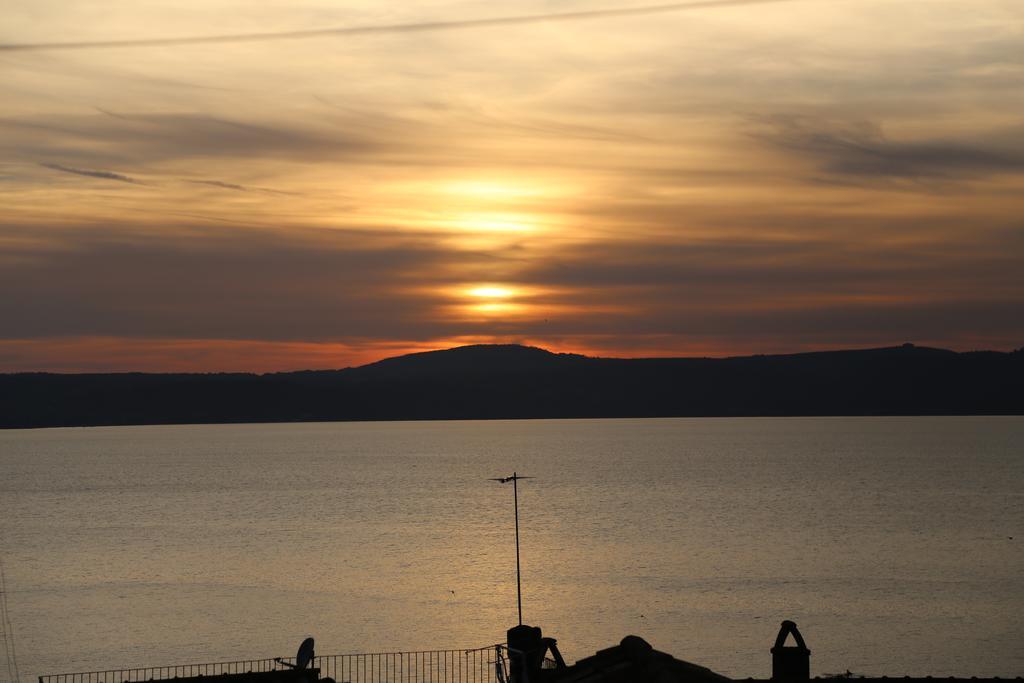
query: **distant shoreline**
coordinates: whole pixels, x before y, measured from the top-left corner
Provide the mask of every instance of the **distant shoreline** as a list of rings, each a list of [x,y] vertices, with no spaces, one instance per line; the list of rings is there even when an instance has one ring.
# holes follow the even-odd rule
[[[908,345],[878,349],[722,358],[615,359],[553,353],[533,347],[481,345],[395,357],[356,368],[257,375],[242,373],[186,374],[117,373],[93,374],[16,373],[0,375],[0,428],[69,427],[139,425],[614,418],[1024,415],[1024,352],[957,352]]]
[[[484,422],[593,421],[637,420],[727,420],[731,419],[754,420],[849,419],[926,418],[1024,418],[1024,412],[1016,413],[966,413],[944,414],[828,415],[700,415],[597,417],[498,417],[476,418],[364,419],[285,420],[218,422],[155,422],[120,424],[76,424],[18,427],[0,426],[0,431],[59,430],[117,428],[230,426],[305,425],[407,423]]]

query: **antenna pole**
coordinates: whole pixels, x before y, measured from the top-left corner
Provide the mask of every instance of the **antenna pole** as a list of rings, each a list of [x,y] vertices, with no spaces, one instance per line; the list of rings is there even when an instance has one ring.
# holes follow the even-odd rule
[[[519,625],[522,626],[522,609],[521,588],[520,565],[519,532],[518,507],[517,484],[518,479],[516,471],[513,475],[515,519],[516,560],[517,576],[517,589],[518,609]]]
[[[517,599],[519,626],[523,626],[522,613],[521,565],[520,557],[519,521],[518,508],[518,479],[530,479],[535,478],[529,476],[519,477],[515,470],[511,476],[491,478],[491,481],[496,481],[502,484],[506,484],[511,481],[513,485],[514,496],[515,532],[516,568],[516,577]]]

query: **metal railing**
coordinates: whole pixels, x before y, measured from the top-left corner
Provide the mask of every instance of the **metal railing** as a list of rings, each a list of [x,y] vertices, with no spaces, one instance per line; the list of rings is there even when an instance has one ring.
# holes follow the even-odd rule
[[[38,676],[39,683],[127,683],[168,679],[272,671],[282,667],[276,659],[268,659],[190,664],[170,666],[118,669],[100,671],[66,673]]]
[[[332,678],[338,683],[494,683],[497,679],[495,663],[504,661],[504,645],[493,645],[487,647],[464,650],[435,650],[412,652],[390,652],[315,656],[311,667],[320,669],[321,678]],[[137,683],[184,678],[267,672],[278,670],[290,670],[280,662],[294,663],[294,658],[271,658],[265,659],[109,670],[43,675],[38,677],[39,683]]]
[[[313,666],[321,669],[321,676],[331,678],[340,683],[491,683],[496,680],[495,663],[499,658],[503,646],[491,646],[467,650],[442,650],[318,656],[313,659]]]

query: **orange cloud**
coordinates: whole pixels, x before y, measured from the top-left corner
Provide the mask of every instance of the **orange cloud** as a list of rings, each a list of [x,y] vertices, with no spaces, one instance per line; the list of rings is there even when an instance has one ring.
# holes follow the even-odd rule
[[[89,337],[72,337],[29,340],[0,340],[0,372],[40,371],[59,372],[253,372],[258,373],[313,369],[338,369],[379,360],[384,355],[395,355],[433,349],[431,345],[377,343],[372,345],[362,346],[339,343],[318,343],[204,339]]]

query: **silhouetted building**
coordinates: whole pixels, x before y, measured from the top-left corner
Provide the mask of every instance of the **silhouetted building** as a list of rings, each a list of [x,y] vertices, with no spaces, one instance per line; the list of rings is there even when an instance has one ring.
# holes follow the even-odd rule
[[[507,631],[507,642],[511,667],[510,683],[731,683],[729,679],[706,668],[675,658],[668,654],[655,650],[643,639],[634,635],[625,636],[619,645],[598,651],[595,655],[580,660],[568,667],[559,653],[555,639],[543,637],[541,628],[521,625]]]
[[[810,677],[810,670],[809,663],[810,651],[807,647],[794,621],[785,620],[782,623],[774,645],[771,649],[772,659],[772,681],[792,682],[807,681]],[[796,644],[792,646],[786,646],[785,641],[791,634]]]

